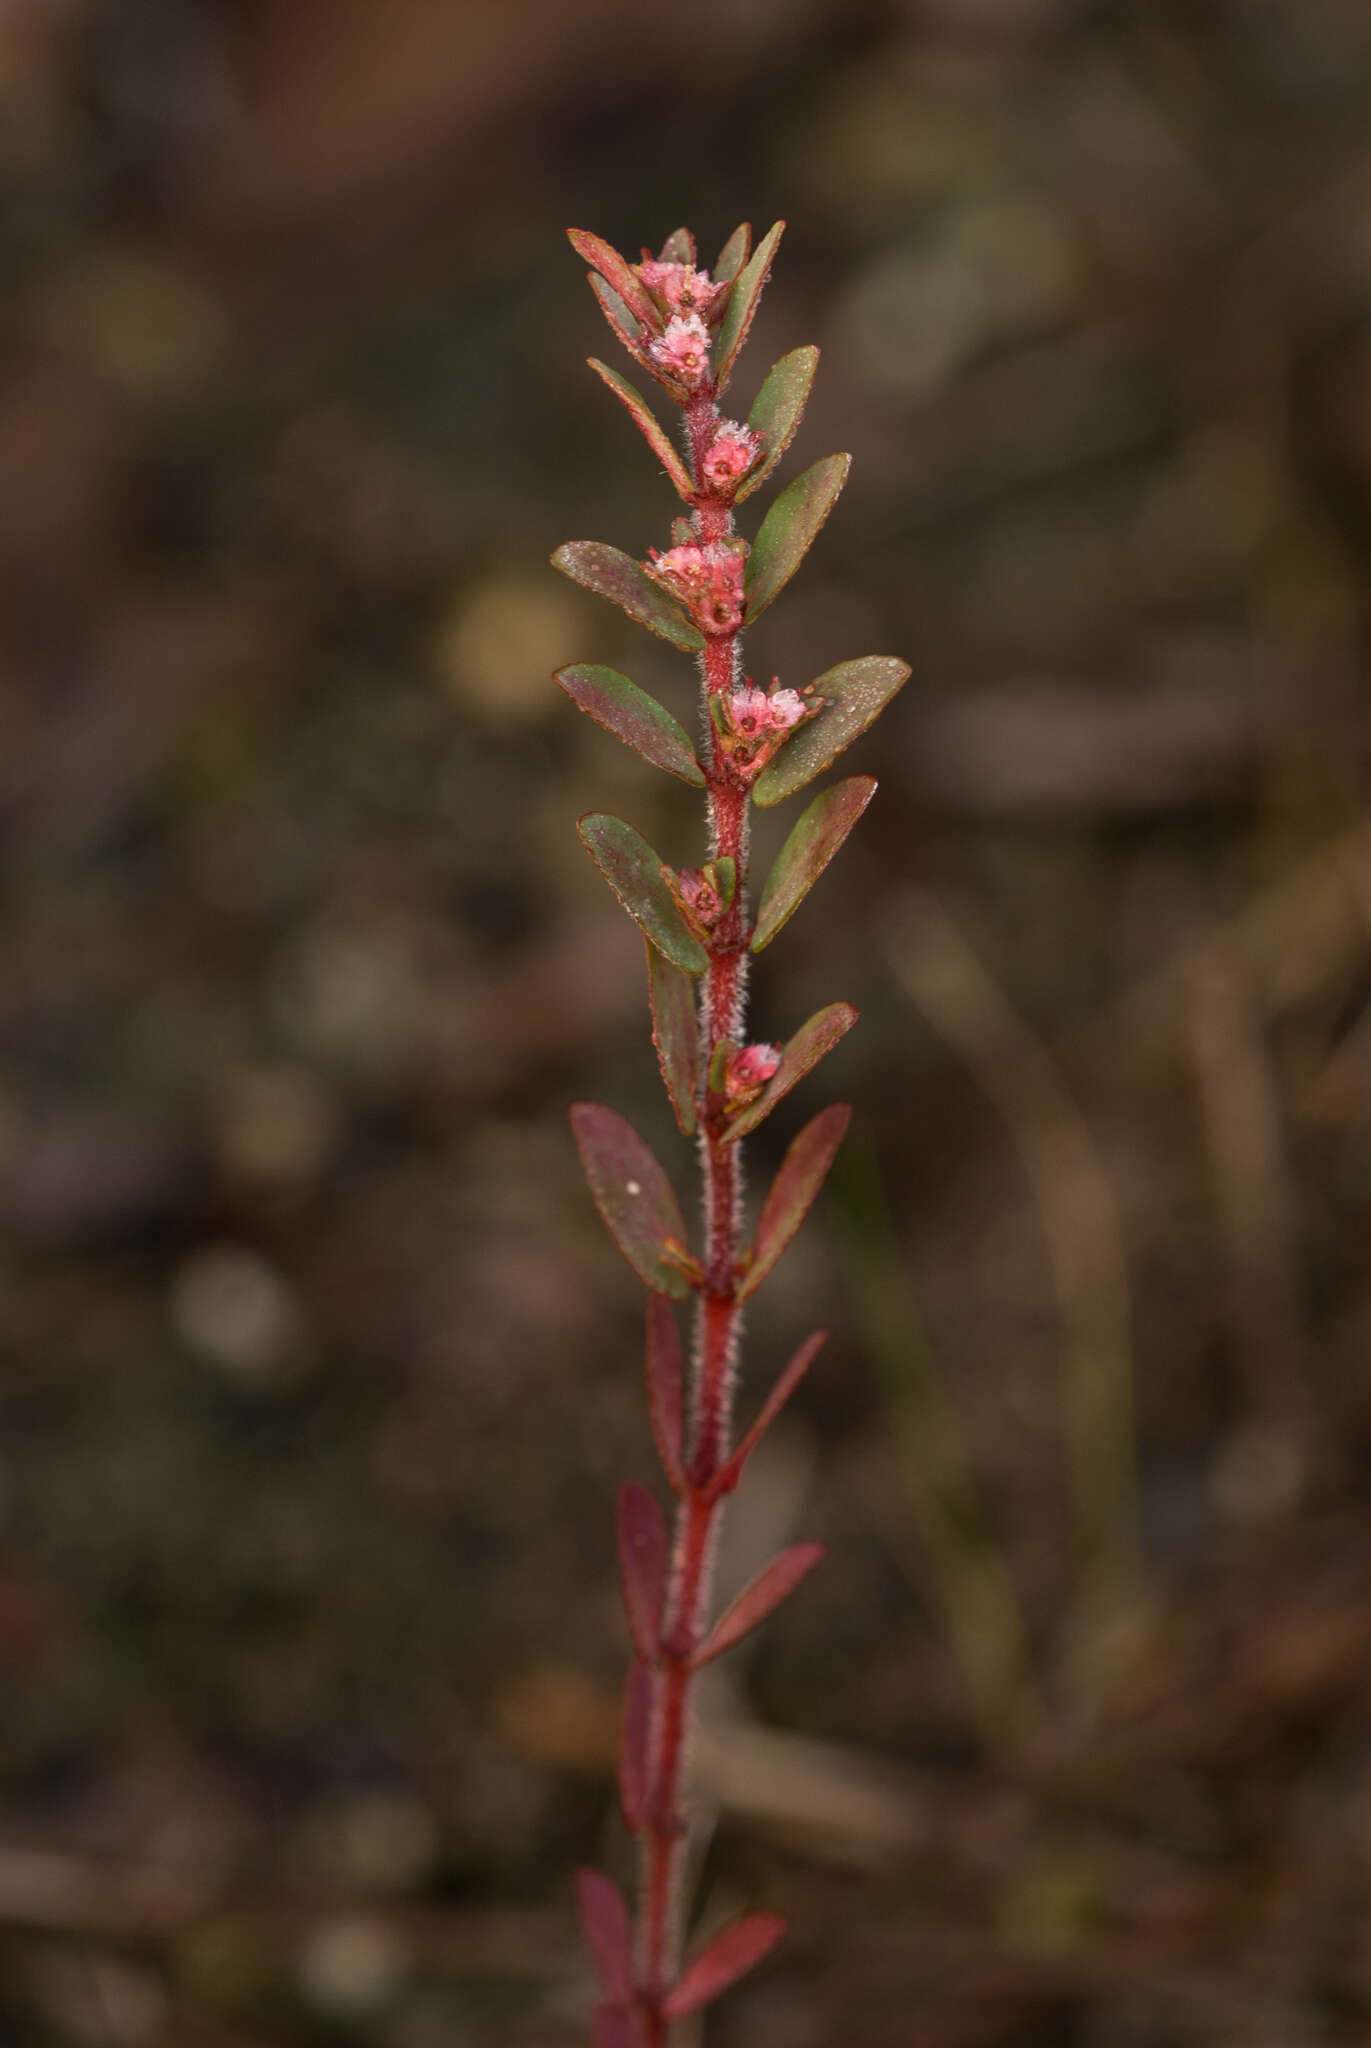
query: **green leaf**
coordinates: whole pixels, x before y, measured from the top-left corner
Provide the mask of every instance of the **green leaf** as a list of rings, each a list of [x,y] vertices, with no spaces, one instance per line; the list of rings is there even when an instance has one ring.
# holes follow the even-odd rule
[[[694,267],[696,263],[696,248],[693,236],[687,228],[681,227],[671,233],[664,242],[659,260]]]
[[[553,680],[591,719],[625,743],[646,760],[698,788],[705,785],[705,777],[684,729],[660,703],[622,674],[605,666],[574,664],[556,672]]]
[[[851,459],[848,454],[834,454],[811,466],[782,491],[769,508],[749,555],[746,573],[747,617],[750,622],[766,608],[795,573],[826,520],[847,477]]]
[[[640,361],[647,361],[640,343],[641,325],[616,292],[601,277],[592,274],[590,280],[592,289],[610,327],[632,355]]]
[[[591,813],[577,822],[581,838],[616,895],[656,948],[690,975],[703,974],[709,962],[704,948],[689,929],[663,875],[661,858],[630,824],[609,814]]]
[[[639,563],[609,544],[590,541],[575,541],[558,548],[551,557],[553,565],[586,588],[620,606],[631,617],[685,652],[702,651],[705,639],[669,597],[647,575]]]
[[[686,517],[678,516],[672,520],[670,532],[673,546],[685,545],[699,538],[692,520]]]
[[[824,1180],[848,1126],[851,1113],[849,1105],[837,1104],[825,1109],[805,1126],[789,1147],[764,1204],[755,1234],[751,1262],[739,1287],[738,1299],[745,1299],[759,1287],[791,1243]]]
[[[749,413],[748,426],[764,435],[765,458],[760,468],[742,485],[737,494],[738,502],[752,493],[773,470],[793,438],[802,418],[819,360],[819,348],[806,345],[779,359],[768,375]]]
[[[749,223],[742,223],[730,237],[724,246],[710,274],[715,281],[731,282],[747,262],[751,248],[751,232]]]
[[[726,388],[734,362],[744,342],[769,274],[771,263],[785,226],[783,219],[774,224],[737,278],[720,328],[715,353],[717,391],[721,393]]]
[[[623,256],[603,239],[586,231],[572,229],[567,231],[572,246],[605,281],[623,303],[643,325],[655,332],[660,332],[664,323],[646,288]]]
[[[589,358],[590,366],[621,401],[632,416],[665,469],[671,482],[681,497],[690,500],[694,487],[685,466],[666,433],[637,389],[599,359]]]
[[[653,1292],[681,1300],[690,1295],[693,1284],[679,1266],[685,1243],[685,1227],[675,1194],[655,1155],[626,1120],[607,1106],[583,1102],[572,1105],[570,1115],[573,1131],[594,1200],[613,1238],[636,1273]]]
[[[857,1022],[859,1012],[849,1003],[842,1001],[828,1006],[811,1017],[783,1047],[780,1066],[762,1094],[730,1121],[726,1136],[731,1140],[739,1138],[756,1128],[779,1102]]]
[[[650,940],[646,943],[654,1042],[664,1083],[681,1131],[688,1136],[696,1129],[695,1099],[698,1087],[699,1036],[694,985],[691,976],[665,957]]]
[[[842,663],[815,679],[813,690],[826,701],[823,711],[796,729],[753,787],[753,800],[762,807],[770,807],[795,792],[828,768],[840,753],[871,725],[910,675],[909,665],[893,657],[873,656]]]
[[[874,777],[858,776],[839,782],[815,797],[802,813],[780,851],[763,890],[751,950],[758,953],[771,941],[807,894],[861,816],[877,786]]]

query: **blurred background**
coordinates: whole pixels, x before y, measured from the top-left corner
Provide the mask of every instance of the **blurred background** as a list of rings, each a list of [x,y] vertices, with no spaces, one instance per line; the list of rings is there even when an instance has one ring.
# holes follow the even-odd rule
[[[837,1092],[857,1110],[840,1172],[752,1316],[744,1408],[814,1325],[834,1334],[738,1500],[724,1589],[788,1540],[821,1537],[830,1561],[715,1681],[700,1751],[702,1924],[760,1903],[790,1915],[788,1944],[709,2018],[710,2048],[1303,2048],[1371,2033],[1371,1115],[1371,869],[1365,676],[1371,519],[1371,16],[1362,0],[527,0],[4,0],[0,7],[0,700],[4,947],[0,992],[0,2040],[24,2048],[562,2048],[584,2040],[591,1989],[569,1906],[578,1861],[628,1870],[610,1782],[625,1647],[611,1552],[614,1485],[654,1474],[640,1382],[640,1290],[590,1209],[564,1115],[584,1095],[623,1109],[691,1186],[647,1038],[641,948],[574,838],[579,812],[621,810],[675,861],[699,858],[697,804],[578,716],[547,680],[560,662],[609,660],[691,719],[689,664],[545,566],[565,538],[663,545],[673,501],[631,424],[583,363],[614,351],[562,229],[586,226],[635,251],[689,222],[709,259],[741,217],[790,223],[733,395],[743,413],[775,356],[813,340],[824,364],[789,470],[850,448],[853,479],[800,577],[749,640],[753,672],[797,686],[842,657],[898,652],[914,680],[847,762],[882,782],[868,819],[756,975],[756,1029],[776,1038],[840,995],[863,1024],[753,1143],[755,1180]]]

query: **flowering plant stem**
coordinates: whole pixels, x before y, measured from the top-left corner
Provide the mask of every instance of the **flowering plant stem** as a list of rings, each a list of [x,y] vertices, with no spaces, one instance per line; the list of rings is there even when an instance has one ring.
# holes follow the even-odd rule
[[[711,1578],[723,1506],[760,1438],[824,1341],[820,1332],[796,1353],[736,1450],[731,1437],[743,1304],[789,1245],[824,1178],[849,1120],[844,1105],[820,1112],[792,1143],[745,1247],[741,1141],[856,1020],[850,1004],[830,1004],[781,1047],[745,1043],[747,959],[774,936],[835,853],[876,787],[868,776],[837,784],[810,803],[781,851],[752,921],[748,871],[749,803],[773,803],[803,787],[876,717],[909,671],[889,656],[843,663],[803,689],[758,689],[741,673],[741,633],[787,582],[820,529],[847,473],[846,456],[820,461],[774,500],[751,547],[735,534],[735,505],[768,476],[800,422],[818,351],[798,349],[768,375],[746,425],[723,417],[719,405],[782,233],[778,223],[752,256],[748,229],[736,232],[711,274],[697,268],[693,238],[679,229],[657,257],[633,265],[594,235],[572,232],[604,312],[625,348],[684,412],[685,464],[636,389],[599,362],[592,365],[629,410],[690,512],[673,524],[671,549],[640,564],[603,543],[571,542],[552,558],[559,568],[698,660],[707,757],[701,762],[672,714],[615,671],[578,665],[555,678],[583,710],[658,766],[705,791],[710,855],[700,869],[672,870],[626,822],[595,813],[580,822],[581,838],[647,940],[655,1044],[678,1124],[700,1142],[704,1208],[701,1256],[692,1256],[670,1181],[645,1143],[614,1110],[581,1102],[571,1117],[592,1190],[613,1236],[649,1290],[646,1378],[658,1447],[677,1505],[672,1533],[648,1490],[627,1484],[619,1501],[620,1566],[635,1660],[627,1683],[619,1775],[624,1817],[640,1848],[636,1913],[602,1873],[579,1874],[580,1907],[602,1987],[595,2020],[596,2048],[663,2048],[674,2022],[708,2003],[771,1949],[784,1928],[777,1915],[753,1912],[723,1931],[682,1970],[683,1866],[687,1842],[686,1772],[696,1672],[755,1628],[819,1561],[820,1545],[799,1543],[777,1558],[711,1623]],[[673,1302],[695,1296],[695,1337],[685,1405]]]

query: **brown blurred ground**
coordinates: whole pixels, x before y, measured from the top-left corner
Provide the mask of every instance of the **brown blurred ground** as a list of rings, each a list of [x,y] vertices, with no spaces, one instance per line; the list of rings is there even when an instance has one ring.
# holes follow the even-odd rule
[[[574,841],[579,811],[620,808],[679,860],[695,846],[693,810],[576,715],[546,680],[561,660],[612,659],[687,715],[686,666],[544,567],[565,537],[661,542],[668,491],[582,359],[610,348],[561,229],[582,224],[634,248],[689,220],[712,253],[741,216],[791,223],[738,395],[786,348],[817,340],[825,359],[797,461],[850,447],[854,479],[803,575],[750,642],[756,673],[796,683],[848,654],[903,652],[915,680],[857,755],[883,786],[861,832],[757,977],[758,1028],[778,1034],[841,994],[864,1023],[757,1146],[757,1171],[835,1088],[858,1110],[846,1173],[754,1314],[748,1399],[816,1321],[835,1336],[739,1509],[727,1577],[797,1533],[824,1538],[832,1559],[720,1683],[700,1771],[721,1814],[702,1877],[705,1914],[765,1901],[794,1923],[780,1957],[710,2020],[711,2048],[1302,2048],[1371,2038],[1371,1269],[1371,877],[1365,667],[1371,516],[1371,17],[1361,0],[709,1],[654,11],[619,0],[7,0],[0,8],[0,800],[5,838],[0,1105],[0,2041],[21,2048],[561,2048],[584,2039],[589,1988],[568,1905],[577,1860],[624,1861],[608,1783],[623,1646],[609,1549],[613,1484],[651,1470],[638,1378],[638,1290],[590,1213],[564,1125],[569,1099],[602,1096],[633,1116],[687,1181],[646,1040],[639,947]]]

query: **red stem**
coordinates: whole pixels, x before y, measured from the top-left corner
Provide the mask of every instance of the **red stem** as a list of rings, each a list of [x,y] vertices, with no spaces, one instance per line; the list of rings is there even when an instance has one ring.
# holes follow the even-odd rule
[[[729,1455],[741,1312],[736,1293],[742,1212],[740,1144],[727,1141],[727,1121],[703,1101],[700,1121],[704,1208],[704,1278],[698,1303],[689,1436],[684,1450],[686,1488],[678,1506],[670,1578],[663,1620],[652,1736],[650,1817],[642,1837],[638,1937],[638,1971],[646,2048],[662,2048],[670,2030],[661,2005],[680,1969],[681,1882],[686,1840],[683,1794],[695,1683],[691,1663],[708,1630],[712,1570],[724,1501],[708,1497],[709,1482]],[[730,778],[712,721],[706,720],[714,748],[707,778],[711,856],[732,858],[737,876],[733,900],[708,940],[709,965],[701,986],[701,1073],[707,1076],[720,1039],[742,1043],[746,997],[748,794]],[[728,693],[738,682],[740,630],[708,636],[700,668],[704,697]],[[685,416],[696,478],[720,416],[711,390],[693,398]],[[732,536],[732,505],[702,494],[697,503],[698,528],[704,544]]]

